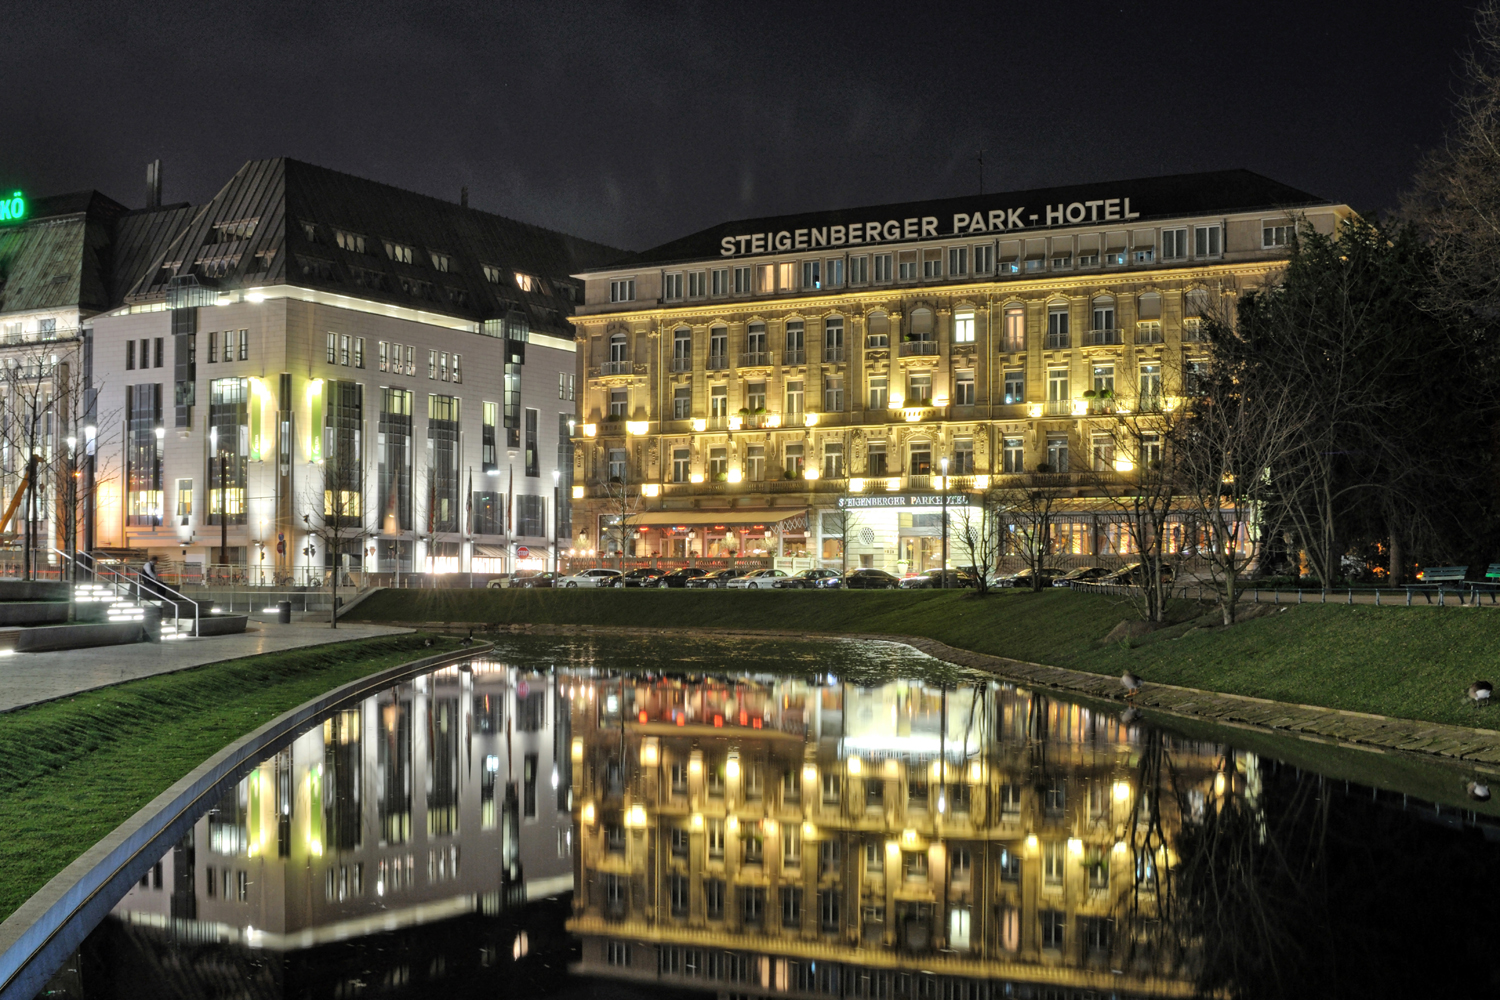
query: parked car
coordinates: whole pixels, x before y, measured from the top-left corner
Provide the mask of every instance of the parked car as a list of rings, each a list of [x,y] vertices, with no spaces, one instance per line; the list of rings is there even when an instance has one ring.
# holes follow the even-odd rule
[[[553,585],[570,589],[582,587],[610,587],[622,574],[620,570],[603,568],[592,568],[570,576],[560,578]]]
[[[1140,562],[1136,562],[1121,568],[1096,581],[1105,584],[1132,586],[1142,586],[1146,580],[1149,569]],[[1174,572],[1170,565],[1161,565],[1161,577],[1164,583],[1170,584],[1173,580]]]
[[[618,587],[654,587],[662,576],[667,575],[667,570],[651,567],[644,567],[628,571],[614,581],[613,586]]]
[[[515,588],[540,589],[554,587],[559,577],[557,573],[549,572],[534,572],[518,574],[511,580],[509,586]]]
[[[1029,567],[1016,573],[1000,576],[992,581],[992,586],[1001,587],[1031,588],[1033,572]],[[1066,570],[1053,567],[1044,567],[1038,572],[1042,579],[1042,587],[1050,586],[1053,580],[1066,574]]]
[[[682,588],[690,585],[690,581],[706,575],[708,571],[697,567],[685,567],[666,573],[655,582],[655,586],[662,588]]]
[[[721,569],[709,572],[686,582],[687,588],[709,588],[724,589],[729,581],[743,575],[747,571],[739,569]]]
[[[1052,586],[1066,586],[1072,582],[1087,583],[1100,581],[1103,577],[1110,575],[1113,571],[1105,567],[1092,566],[1076,568],[1059,577],[1052,581]]]
[[[785,579],[789,576],[785,571],[777,569],[761,569],[749,572],[739,577],[728,581],[726,585],[729,589],[770,589],[778,579]]]
[[[944,575],[946,577],[946,589],[956,589],[974,586],[974,578],[967,572],[955,569],[945,570],[934,569],[911,577],[903,578],[900,582],[901,589],[941,589],[945,587]]]
[[[486,588],[491,589],[503,589],[512,585],[511,581],[517,575],[512,573],[502,573],[494,576],[486,582]]]
[[[822,587],[836,586],[841,577],[837,571],[826,569],[807,569],[772,582],[772,587],[778,589],[811,589]],[[834,581],[829,583],[824,581]]]
[[[900,584],[900,579],[892,574],[879,569],[869,568],[860,568],[847,573],[842,579],[843,587],[850,589],[897,589]]]

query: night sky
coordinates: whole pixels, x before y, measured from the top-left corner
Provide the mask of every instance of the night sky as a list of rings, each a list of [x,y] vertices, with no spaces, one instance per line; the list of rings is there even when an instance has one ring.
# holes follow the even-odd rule
[[[944,5],[911,1],[899,4],[334,3],[298,5],[186,3],[8,4],[4,18],[2,187],[39,195],[94,187],[135,208],[144,202],[144,163],[162,158],[166,201],[206,201],[249,159],[286,155],[456,201],[467,184],[471,205],[631,249],[645,248],[718,222],[746,217],[967,194],[980,189],[976,153],[983,147],[987,192],[1243,166],[1365,211],[1393,207],[1422,150],[1438,142],[1449,117],[1471,24],[1466,3],[999,3]]]

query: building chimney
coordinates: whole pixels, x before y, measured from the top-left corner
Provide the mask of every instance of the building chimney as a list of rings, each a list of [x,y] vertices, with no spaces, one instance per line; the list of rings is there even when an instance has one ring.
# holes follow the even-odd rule
[[[468,208],[468,190],[467,186],[461,186],[461,196],[460,201],[461,207]]]
[[[161,173],[161,159],[150,161],[147,166],[147,199],[146,208],[152,209],[161,207],[162,188]]]

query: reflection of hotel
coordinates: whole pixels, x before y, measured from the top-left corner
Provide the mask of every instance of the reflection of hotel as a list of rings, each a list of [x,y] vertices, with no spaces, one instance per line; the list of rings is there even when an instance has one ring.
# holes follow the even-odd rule
[[[579,824],[579,880],[570,928],[583,937],[583,971],[751,996],[849,996],[887,1000],[973,1000],[1005,996],[1073,996],[1072,989],[1112,994],[1190,996],[1192,986],[1164,963],[1155,964],[1138,915],[1153,916],[1157,873],[1173,856],[1167,843],[1180,822],[1177,800],[1150,783],[1142,799],[1141,752],[1117,718],[995,684],[945,691],[908,680],[868,689],[780,680],[755,683],[610,681],[589,687],[574,700],[575,816]],[[1196,805],[1216,787],[1217,748],[1178,745],[1172,751],[1175,779]]]
[[[454,667],[398,684],[331,718],[255,769],[125,896],[107,930],[136,942],[132,960],[183,939],[278,956],[288,996],[296,975],[326,980],[331,970],[315,968],[329,946],[399,929],[431,946],[415,974],[394,958],[378,971],[386,987],[426,978],[438,964],[456,974],[477,962],[492,965],[521,956],[510,938],[469,950],[423,929],[458,923],[485,938],[482,917],[511,913],[526,901],[572,890],[572,833],[568,819],[571,776],[566,698],[550,676],[532,675],[480,660],[470,670]]]
[[[628,512],[626,554],[639,557],[808,556],[838,566],[847,540],[849,564],[920,572],[940,560],[942,463],[947,460],[951,492],[967,492],[1023,474],[1086,492],[1088,470],[1127,470],[1143,456],[1125,453],[1110,432],[1119,413],[1170,407],[1197,349],[1201,317],[1280,267],[1295,218],[1329,233],[1349,209],[1249,172],[1230,171],[727,223],[645,252],[632,262],[586,272],[584,304],[577,309],[580,445],[575,454],[574,546],[586,550],[616,547],[615,519]],[[1058,550],[1082,555],[1116,551],[1120,532],[1095,504],[1079,503],[1057,539]],[[851,523],[835,514],[839,497],[880,498]]]

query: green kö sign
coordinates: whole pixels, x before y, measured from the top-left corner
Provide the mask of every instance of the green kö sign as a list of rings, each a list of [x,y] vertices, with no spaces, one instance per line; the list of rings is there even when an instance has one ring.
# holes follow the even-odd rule
[[[27,210],[27,203],[22,193],[17,191],[9,198],[0,198],[0,223],[18,222],[24,220]]]

